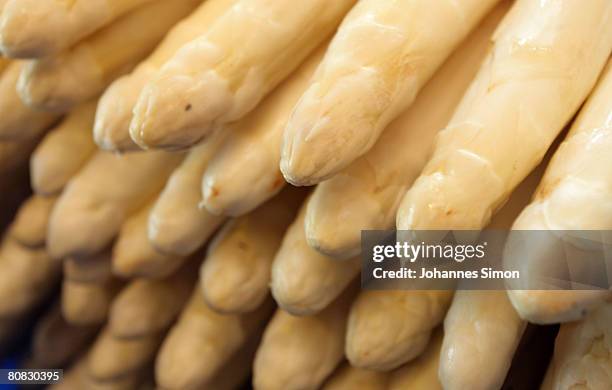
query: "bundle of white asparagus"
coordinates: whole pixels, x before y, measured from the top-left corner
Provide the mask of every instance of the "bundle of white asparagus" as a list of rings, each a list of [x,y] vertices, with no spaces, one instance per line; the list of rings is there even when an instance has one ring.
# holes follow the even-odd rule
[[[42,309],[46,312],[36,327],[26,368],[66,368],[65,377],[54,389],[114,389],[239,390],[250,378],[255,390],[402,390],[406,389],[491,390],[503,388],[527,323],[562,324],[543,389],[612,389],[611,290],[535,290],[526,285],[507,290],[368,290],[359,288],[361,230],[542,230],[550,233],[551,241],[507,253],[504,263],[527,274],[544,269],[555,245],[574,242],[559,231],[612,231],[612,0],[298,0],[0,0],[0,190],[10,187],[28,171],[32,192],[6,224],[0,247],[0,353]]]

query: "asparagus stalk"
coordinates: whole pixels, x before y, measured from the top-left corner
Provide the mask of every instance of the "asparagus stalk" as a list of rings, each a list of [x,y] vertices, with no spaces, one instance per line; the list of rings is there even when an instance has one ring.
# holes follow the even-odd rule
[[[490,45],[490,36],[509,7],[509,2],[503,1],[497,6],[454,52],[419,93],[412,105],[390,124],[371,150],[330,179],[319,184],[309,201],[305,225],[306,234],[309,245],[326,255],[338,258],[347,258],[358,255],[360,249],[361,230],[391,229],[401,198],[423,169],[434,143],[435,135],[449,120],[454,109],[476,73]]]
[[[523,211],[512,227],[516,230],[549,230],[553,231],[574,230],[612,230],[612,177],[609,172],[612,161],[610,150],[612,144],[612,63],[609,63],[594,91],[581,111],[563,142],[555,153],[537,190],[532,201]],[[584,316],[586,312],[610,297],[610,291],[593,290],[557,291],[529,290],[509,290],[510,299],[522,318],[537,323],[556,323],[576,320]],[[504,260],[510,269],[521,269],[523,274],[538,273],[539,268],[546,267],[550,259],[549,254],[564,244],[568,237],[563,233],[552,232],[549,241],[539,243],[539,250],[512,250]]]
[[[118,76],[126,72],[149,53],[159,42],[173,25],[194,9],[201,0],[155,0],[126,14],[118,20],[67,50],[56,55],[31,62],[24,67],[18,83],[18,92],[23,101],[34,108],[62,112],[67,111],[75,105],[93,98],[97,95]]]
[[[97,144],[104,150],[123,151],[137,150],[140,148],[130,139],[129,126],[132,116],[132,111],[143,88],[167,60],[171,58],[180,47],[204,33],[209,29],[211,24],[233,4],[236,0],[206,0],[192,13],[173,27],[164,39],[147,59],[143,60],[134,71],[115,80],[104,92],[99,102],[94,129],[94,137]]]
[[[438,370],[440,358],[440,353],[442,345],[442,330],[436,331],[423,354],[413,361],[395,370],[391,375],[388,390],[400,390],[404,389],[425,390],[442,390],[442,386],[438,377]]]
[[[67,2],[54,0],[5,0],[0,19],[0,51],[11,57],[30,58],[49,56],[68,48],[84,38],[128,12],[150,1],[146,0],[76,0]]]
[[[44,196],[55,195],[61,193],[66,184],[79,170],[93,154],[95,150],[95,145],[92,140],[90,133],[95,111],[95,100],[77,107],[57,126],[47,133],[30,158],[30,171],[32,187],[36,193]]]
[[[494,43],[490,53],[456,111],[448,126],[439,134],[434,153],[421,175],[404,197],[397,215],[397,226],[401,229],[479,229],[486,225],[493,215],[505,202],[511,192],[541,160],[555,138],[591,90],[612,49],[612,3],[605,0],[594,0],[587,3],[570,0],[555,2],[543,2],[536,0],[518,0],[507,15],[493,38]]]
[[[345,363],[334,372],[322,388],[324,390],[351,390],[355,389],[368,390],[388,390],[389,375],[387,373],[361,369],[354,367],[347,363]]]
[[[494,4],[497,0],[467,0],[449,2],[444,0],[410,0],[383,2],[375,0],[359,1],[340,27],[313,81],[300,100],[287,126],[282,152],[281,169],[287,181],[297,185],[315,184],[333,176],[371,148],[388,124],[413,102],[418,92],[445,59]]]
[[[44,248],[47,240],[47,230],[50,215],[57,199],[56,197],[50,197],[46,198],[34,195],[21,205],[10,228],[9,233],[10,237],[25,247],[36,249]]]
[[[269,294],[270,272],[275,254],[281,244],[284,232],[295,216],[299,204],[303,199],[302,191],[285,191],[256,210],[244,216],[228,222],[209,245],[206,259],[202,265],[200,278],[205,300],[211,308],[222,313],[241,313],[253,311],[262,304]]]
[[[164,65],[160,71],[144,88],[134,109],[134,115],[130,127],[131,138],[142,147],[163,148],[178,148],[190,146],[210,134],[214,126],[237,120],[249,112],[275,87],[285,78],[321,43],[331,34],[355,0],[339,0],[332,2],[321,0],[307,0],[298,2],[272,2],[265,0],[238,0],[230,9],[215,21],[210,30],[184,46]]]

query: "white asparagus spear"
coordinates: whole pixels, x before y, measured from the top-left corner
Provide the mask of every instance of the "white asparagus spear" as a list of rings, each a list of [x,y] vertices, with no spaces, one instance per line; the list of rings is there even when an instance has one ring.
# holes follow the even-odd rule
[[[199,205],[202,199],[201,188],[202,176],[210,160],[218,149],[219,145],[224,137],[224,133],[217,133],[202,144],[194,147],[188,154],[180,166],[174,171],[154,205],[148,219],[148,237],[154,247],[162,253],[185,256],[190,255],[206,242],[209,238],[226,219],[221,216],[214,215]]]
[[[36,138],[40,134],[47,128],[57,119],[57,115],[49,113],[34,111],[22,102],[16,90],[19,76],[26,65],[24,61],[11,61],[4,72],[0,73],[0,97],[0,117],[3,119],[0,122],[0,140],[15,140]]]
[[[516,313],[504,291],[483,291],[463,290],[457,292],[444,322],[444,339],[440,361],[439,376],[444,388],[448,390],[457,389],[499,389],[503,383],[526,324]]]
[[[577,109],[592,88],[612,49],[612,2],[605,0],[594,0],[586,3],[573,0],[542,2],[538,0],[518,0],[507,15],[493,37],[494,43],[490,53],[456,111],[448,126],[439,134],[434,153],[421,175],[404,197],[397,215],[398,229],[479,229],[486,225],[494,213],[504,204],[512,190],[541,160],[555,138]]]
[[[35,192],[44,196],[59,194],[67,183],[95,152],[95,145],[91,138],[91,129],[95,112],[96,102],[92,101],[78,106],[57,126],[49,131],[37,147],[30,159],[30,167],[31,183]]]
[[[303,92],[322,57],[327,46],[325,42],[315,52],[253,111],[234,124],[228,126],[226,132],[230,133],[208,166],[202,180],[203,205],[212,212],[236,217],[251,211],[278,193],[286,183],[279,169],[281,140],[284,127],[299,96]]]
[[[62,315],[59,303],[55,303],[44,315],[37,323],[33,332],[32,340],[31,353],[28,357],[27,368],[34,368],[43,369],[51,367],[64,367],[73,361],[94,339],[98,330],[96,326],[75,326],[66,322]]]
[[[113,252],[112,265],[114,273],[124,278],[138,277],[155,278],[162,278],[172,273],[182,265],[185,259],[178,256],[164,254],[157,251],[148,239],[147,233],[149,217],[151,210],[152,204],[150,203],[129,217],[122,225],[117,238],[113,247]]]
[[[352,306],[348,324],[346,352],[347,357],[354,366],[370,369],[383,370],[388,370],[396,368],[420,355],[425,349],[430,339],[433,329],[442,322],[453,296],[453,291],[445,291],[431,290],[427,291],[411,290],[409,291],[362,291]]]
[[[441,330],[436,331],[423,354],[413,361],[399,368],[391,374],[388,390],[402,390],[406,389],[417,390],[442,390],[442,386],[438,378],[438,372],[443,335]]]
[[[62,302],[62,312],[64,317],[69,323],[77,325],[98,325],[102,324],[106,321],[111,303],[114,297],[121,288],[121,283],[116,279],[111,278],[102,282],[86,283],[65,279],[62,284],[61,300]]]
[[[200,278],[204,297],[209,306],[220,313],[241,313],[253,311],[263,303],[269,292],[270,270],[274,256],[280,245],[285,231],[295,215],[304,194],[300,191],[287,190],[249,214],[228,222],[210,243],[205,261],[202,265]]]
[[[612,304],[608,303],[589,314],[580,322],[567,323],[562,325],[556,339],[554,355],[550,366],[551,374],[551,389],[559,390],[564,389],[587,389],[591,390],[608,389],[612,387]]]
[[[106,247],[118,232],[121,224],[129,215],[140,207],[160,190],[173,169],[182,159],[183,155],[154,152],[140,153],[120,156],[98,151],[69,183],[57,203],[51,216],[48,240],[49,251],[55,258],[63,258],[72,255],[84,255],[96,253]]]
[[[361,263],[357,258],[342,262],[336,261],[319,253],[308,246],[304,232],[304,222],[306,211],[305,205],[303,205],[298,216],[287,230],[272,265],[271,286],[272,294],[281,308],[295,315],[311,315],[322,310],[338,297],[349,284],[359,273]]]
[[[610,151],[612,147],[612,63],[610,61],[596,88],[576,119],[564,141],[554,155],[532,201],[521,214],[512,227],[516,230],[553,230],[550,242],[540,242],[538,252],[532,249],[513,251],[516,256],[503,259],[510,269],[522,269],[522,273],[538,273],[537,269],[549,263],[549,253],[554,253],[564,240],[562,230],[612,230],[612,224],[612,157]],[[576,320],[585,315],[586,311],[599,304],[610,295],[609,291],[584,290],[566,291],[510,290],[509,295],[514,306],[521,316],[527,320],[538,323],[556,323]]]
[[[55,111],[67,111],[76,104],[93,98],[117,77],[127,71],[149,53],[158,43],[172,26],[195,8],[201,0],[155,0],[136,9],[66,51],[50,57],[34,61],[24,67],[18,83],[18,91],[23,101],[32,107]]]
[[[0,319],[13,318],[25,313],[41,301],[55,286],[61,273],[60,263],[52,260],[44,248],[30,249],[23,246],[9,238],[5,238],[0,247]]]
[[[87,257],[73,258],[68,258],[63,261],[63,279],[61,300],[63,317],[70,323],[76,325],[101,325],[107,318],[111,302],[121,287],[121,283],[113,276],[111,269],[111,253],[108,249]]]
[[[273,2],[266,0],[238,0],[227,12],[217,19],[209,31],[182,47],[144,88],[134,109],[134,116],[130,126],[130,133],[133,140],[142,147],[165,148],[177,148],[189,146],[209,135],[215,125],[235,121],[253,109],[261,99],[286,77],[321,43],[331,34],[355,0],[337,0],[333,2],[322,0],[306,0],[298,2]]]
[[[162,280],[137,279],[131,282],[117,295],[110,309],[108,327],[113,336],[120,338],[137,338],[161,333],[171,326],[189,297],[197,278],[196,267],[190,264],[174,274]]]
[[[356,389],[365,390],[388,390],[389,374],[370,370],[366,370],[354,367],[347,363],[345,363],[335,371],[322,388],[322,390],[352,390]]]
[[[163,334],[158,333],[129,339],[119,338],[112,334],[107,327],[101,333],[88,353],[87,360],[87,373],[94,381],[101,382],[105,382],[117,380],[127,375],[137,372],[153,362],[157,350],[163,339]]]
[[[196,287],[189,303],[182,313],[177,323],[171,330],[164,342],[156,361],[156,380],[158,385],[163,388],[178,389],[197,389],[205,387],[231,358],[233,354],[237,351],[253,337],[269,317],[271,306],[268,302],[254,312],[240,316],[234,315],[222,315],[215,312],[207,306],[201,294],[201,287]]]
[[[94,129],[94,138],[96,142],[102,149],[117,151],[128,151],[141,149],[130,139],[129,127],[132,116],[132,111],[142,90],[145,85],[172,55],[182,46],[207,31],[212,23],[230,7],[237,0],[205,0],[195,11],[176,25],[172,29],[149,57],[140,63],[133,72],[116,80],[106,89],[99,102]]]
[[[46,242],[49,217],[57,199],[56,197],[44,197],[33,195],[21,205],[10,228],[9,233],[10,237],[26,247],[33,248],[40,248],[45,246]]]
[[[490,36],[510,5],[509,1],[502,1],[465,40],[423,88],[412,105],[399,116],[385,131],[371,150],[330,179],[319,184],[309,201],[305,225],[306,234],[309,245],[326,255],[338,258],[347,258],[358,255],[360,249],[361,230],[389,229],[393,227],[398,206],[403,195],[420,173],[429,156],[438,130],[447,124],[455,108],[477,71],[490,46]]]
[[[266,328],[263,338],[257,352],[253,368],[253,387],[259,390],[294,390],[318,389],[341,361],[343,357],[344,338],[349,307],[354,295],[354,289],[349,290],[324,310],[312,316],[300,317],[294,316],[279,308]]]
[[[152,0],[74,0],[69,2],[53,0],[8,0],[2,11],[0,19],[0,51],[9,57],[34,58],[49,56],[69,47],[133,9]]]
[[[308,185],[320,182],[334,175],[371,148],[388,124],[412,103],[419,90],[453,50],[498,0],[463,0],[450,2],[446,0],[406,0],[383,2],[376,0],[359,1],[343,23],[332,41],[329,49],[310,86],[302,96],[286,128],[282,151],[281,169],[287,181],[297,185]]]

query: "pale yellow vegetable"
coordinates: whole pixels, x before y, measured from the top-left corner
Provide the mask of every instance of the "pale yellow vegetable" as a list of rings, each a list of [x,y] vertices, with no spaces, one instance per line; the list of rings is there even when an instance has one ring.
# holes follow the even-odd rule
[[[153,204],[149,203],[131,216],[123,223],[113,247],[113,257],[112,261],[113,271],[115,274],[125,278],[135,277],[162,278],[172,273],[182,265],[185,260],[185,258],[179,256],[169,255],[158,252],[149,240],[147,235],[148,223],[152,205]]]
[[[381,370],[388,370],[396,368],[420,355],[426,348],[430,340],[433,329],[441,323],[453,297],[453,291],[421,290],[392,291],[367,291],[363,290],[352,306],[348,324],[346,344],[346,355],[350,362],[355,366],[363,368]]]
[[[63,317],[61,311],[59,304],[54,304],[37,323],[34,329],[32,339],[31,354],[28,358],[27,367],[43,369],[51,367],[64,367],[77,357],[89,344],[94,338],[98,329],[94,326],[77,326],[67,323]]]
[[[202,176],[211,158],[216,152],[223,137],[223,133],[218,133],[202,144],[194,147],[187,155],[184,161],[171,175],[164,189],[159,196],[152,209],[148,221],[148,237],[154,247],[162,253],[186,256],[191,254],[201,247],[225,220],[222,216],[213,215],[201,206],[202,195],[201,190]]]
[[[157,385],[163,388],[178,389],[195,389],[206,388],[207,384],[214,380],[215,376],[239,349],[248,343],[249,339],[254,336],[269,317],[271,310],[271,304],[266,303],[252,313],[241,315],[223,315],[215,312],[207,306],[201,294],[201,287],[197,287],[194,292],[189,303],[182,313],[177,323],[171,330],[164,342],[157,358],[155,371]]]
[[[0,75],[0,104],[0,137],[0,141],[30,139],[37,138],[46,129],[57,120],[58,116],[50,113],[35,111],[24,104],[20,98],[16,90],[19,77],[22,71],[28,64],[22,61],[10,61],[6,68]]]
[[[607,389],[612,388],[612,304],[608,303],[589,314],[580,322],[567,323],[562,325],[556,339],[554,355],[549,369],[551,389],[559,390],[566,389],[579,389],[592,390]]]
[[[361,264],[358,258],[340,262],[320,254],[308,246],[304,232],[304,221],[307,208],[303,205],[296,219],[287,230],[272,265],[271,286],[272,293],[279,306],[288,312],[297,315],[311,315],[322,310],[338,297],[351,281],[357,277]]]
[[[609,63],[593,93],[581,111],[565,139],[554,155],[532,201],[521,214],[513,226],[517,230],[550,230],[551,234],[546,242],[542,235],[534,236],[538,241],[538,251],[530,247],[516,248],[504,260],[509,269],[520,269],[523,274],[540,274],[550,263],[559,264],[549,256],[561,247],[568,253],[577,247],[572,244],[572,230],[602,230],[601,240],[606,240],[612,227],[612,115],[612,63]],[[509,290],[509,296],[514,306],[524,319],[537,323],[553,323],[577,320],[612,294],[605,290],[548,291],[531,289],[525,282],[513,288],[528,288],[524,290]],[[573,268],[572,273],[580,273],[581,269]],[[580,266],[574,260],[572,267]]]
[[[511,192],[542,159],[555,138],[591,90],[612,49],[612,2],[605,0],[580,1],[572,0],[545,1],[535,0],[518,0],[505,17],[494,36],[491,51],[448,125],[439,135],[434,153],[421,175],[404,197],[397,215],[397,228],[402,229],[480,229],[488,223],[492,216],[507,200]]]
[[[484,389],[500,389],[503,383],[526,324],[515,311],[507,297],[505,291],[493,290],[484,291],[462,290],[456,292],[454,300],[444,321],[444,339],[440,361],[439,376],[444,389]]]
[[[163,339],[163,334],[144,335],[136,338],[118,338],[105,328],[101,333],[88,353],[87,360],[87,373],[94,381],[101,382],[113,381],[118,380],[129,374],[144,368],[154,360],[157,350]]]
[[[195,283],[197,276],[195,264],[190,264],[167,278],[160,280],[137,279],[130,282],[115,298],[110,309],[108,327],[109,331],[114,337],[123,338],[139,338],[162,333],[171,326],[189,297]]]
[[[300,94],[304,91],[310,78],[314,72],[324,53],[327,42],[317,50],[252,112],[234,124],[229,125],[225,132],[229,133],[222,145],[209,164],[202,180],[203,205],[213,213],[229,215],[236,217],[251,211],[278,193],[286,184],[279,169],[281,140],[284,127]]]
[[[123,221],[160,191],[174,167],[179,164],[183,156],[179,154],[169,154],[162,152],[152,152],[132,154],[120,156],[98,151],[68,184],[58,201],[51,216],[48,237],[49,252],[56,258],[64,258],[73,255],[81,256],[94,254],[106,247],[118,232]]]
[[[130,138],[129,129],[133,108],[143,87],[175,52],[182,46],[208,30],[215,19],[224,13],[237,0],[205,0],[194,12],[174,26],[150,56],[139,64],[137,68],[132,72],[115,80],[104,92],[99,102],[94,129],[94,139],[101,148],[106,150],[127,151],[140,149]]]
[[[347,258],[357,255],[361,249],[361,230],[391,229],[394,225],[396,212],[403,195],[420,173],[428,159],[438,130],[445,126],[480,65],[490,46],[490,36],[510,5],[509,1],[502,1],[464,41],[422,89],[411,106],[390,124],[371,150],[330,179],[318,184],[308,205],[305,228],[309,245],[326,255],[338,258]]]
[[[29,249],[8,237],[3,239],[0,249],[0,319],[13,318],[25,314],[39,303],[50,293],[57,282],[61,272],[60,263],[51,259],[44,248]]]
[[[274,256],[280,245],[285,231],[295,215],[304,195],[302,191],[287,190],[249,214],[230,221],[222,228],[209,245],[206,258],[201,268],[200,280],[205,300],[214,310],[224,313],[238,313],[249,312],[259,307],[269,294],[270,270]]]
[[[95,113],[96,102],[92,101],[78,106],[57,126],[49,131],[35,150],[30,159],[30,167],[31,183],[35,192],[41,195],[46,196],[59,194],[68,182],[79,170],[93,154],[96,146],[91,138],[91,130]]]
[[[57,199],[56,197],[44,197],[33,195],[23,203],[19,209],[11,226],[9,232],[10,237],[26,247],[33,248],[40,248],[45,246],[47,237],[47,230],[50,215]]]
[[[312,316],[300,317],[294,316],[280,309],[276,313],[266,328],[263,338],[257,352],[253,368],[253,387],[259,390],[301,390],[318,389],[342,360],[348,310],[354,294],[353,289],[344,294],[326,309]]]
[[[135,107],[130,129],[131,138],[142,147],[165,148],[178,148],[190,146],[210,134],[216,125],[235,121],[249,112],[275,87],[286,77],[320,44],[332,33],[355,0],[338,0],[331,2],[323,0],[304,0],[297,2],[258,0],[238,0],[231,8],[216,20],[209,31],[184,46],[164,65],[160,71],[144,88]]]
[[[333,176],[371,148],[388,124],[413,102],[417,93],[452,51],[498,0],[403,0],[395,1],[361,0],[353,9],[340,27],[331,44],[329,49],[310,86],[303,95],[286,128],[282,151],[281,169],[287,181],[297,185],[315,184]]]
[[[438,371],[443,335],[441,329],[435,332],[424,353],[414,360],[394,371],[391,376],[388,390],[403,390],[407,389],[416,390],[442,390],[442,386],[438,378]],[[483,370],[488,369],[484,365]]]
[[[21,73],[18,84],[18,92],[23,101],[30,106],[42,109],[63,112],[70,110],[76,104],[89,100],[97,95],[118,76],[126,72],[153,49],[175,23],[187,15],[196,7],[200,0],[155,0],[126,14],[122,17],[69,49],[56,55],[33,61],[26,65]]]
[[[0,19],[0,51],[11,57],[32,58],[49,56],[69,47],[133,9],[152,0],[73,0],[69,1],[47,0],[5,0]]]
[[[334,372],[322,388],[324,390],[352,390],[356,389],[365,390],[388,390],[389,375],[388,373],[362,369],[354,367],[347,363],[345,363]]]

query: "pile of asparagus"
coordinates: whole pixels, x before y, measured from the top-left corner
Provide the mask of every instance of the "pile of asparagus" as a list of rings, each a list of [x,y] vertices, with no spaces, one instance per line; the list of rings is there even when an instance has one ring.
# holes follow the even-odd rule
[[[0,253],[0,340],[9,340],[27,316],[61,283],[61,299],[37,326],[30,367],[73,364],[56,389],[133,389],[150,384],[150,371],[159,389],[236,389],[251,375],[255,389],[498,389],[502,385],[527,323],[563,323],[543,387],[554,389],[603,389],[612,387],[612,303],[610,291],[359,291],[361,229],[443,229],[612,230],[612,2],[608,0],[333,0],[0,0],[0,188],[11,188],[20,167],[28,164],[33,195],[22,204],[3,238]]]

